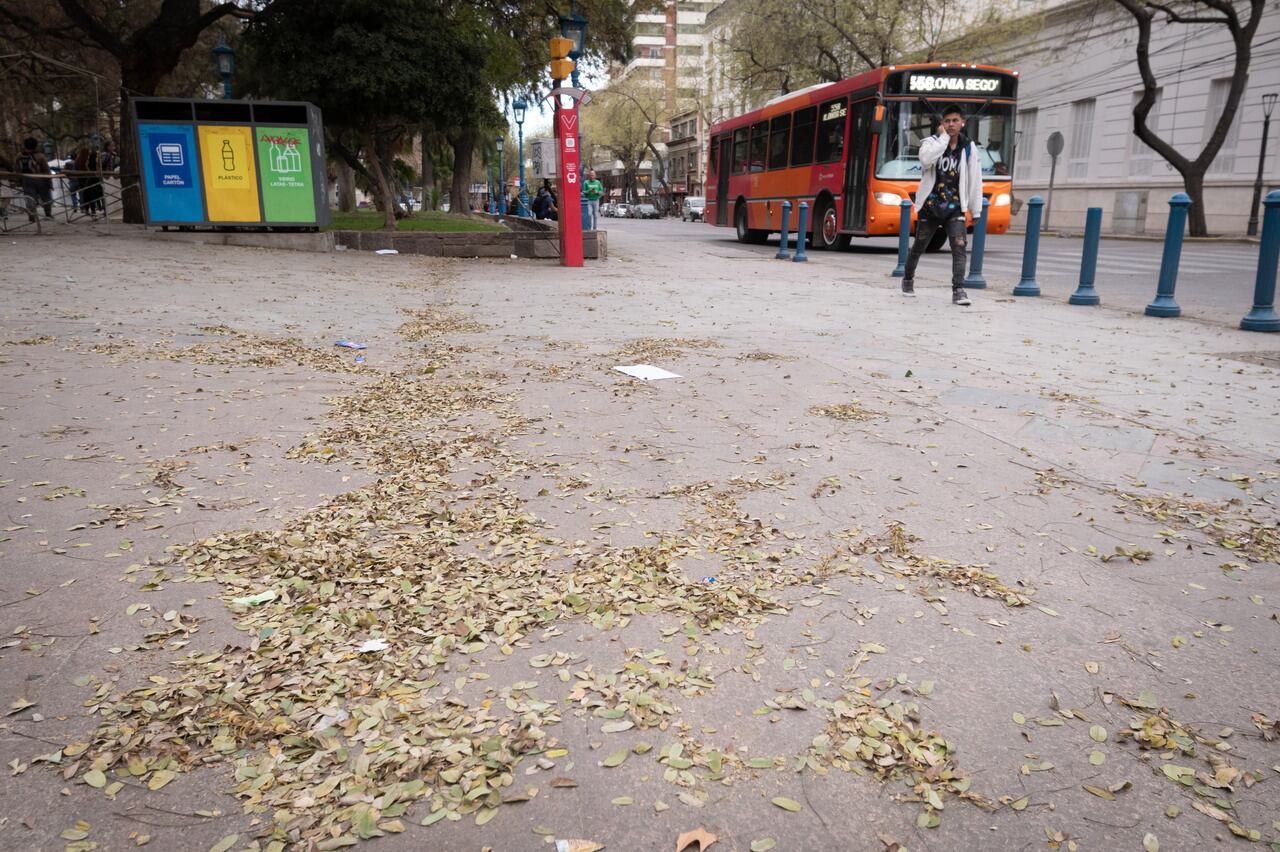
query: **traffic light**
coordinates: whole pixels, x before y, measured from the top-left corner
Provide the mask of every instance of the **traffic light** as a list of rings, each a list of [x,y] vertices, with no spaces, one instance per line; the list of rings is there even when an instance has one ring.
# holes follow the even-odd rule
[[[568,79],[574,70],[575,64],[568,56],[573,47],[573,40],[562,37],[554,37],[549,40],[551,59],[550,67],[553,80],[561,80]]]

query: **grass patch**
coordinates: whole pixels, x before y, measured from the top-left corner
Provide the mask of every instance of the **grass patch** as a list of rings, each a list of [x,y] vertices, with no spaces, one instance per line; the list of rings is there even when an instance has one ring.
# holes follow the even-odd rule
[[[509,230],[501,226],[467,217],[457,216],[437,211],[420,211],[398,221],[398,231],[463,232],[499,232]],[[382,212],[375,210],[359,210],[352,213],[331,212],[331,221],[326,230],[378,230],[383,227],[384,217]]]

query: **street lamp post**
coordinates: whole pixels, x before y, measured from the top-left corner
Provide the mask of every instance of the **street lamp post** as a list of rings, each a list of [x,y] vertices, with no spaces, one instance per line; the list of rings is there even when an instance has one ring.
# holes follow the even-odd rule
[[[235,51],[227,42],[225,36],[220,36],[219,43],[212,51],[214,59],[216,72],[221,76],[223,88],[223,99],[232,99],[232,86],[231,81],[235,67]]]
[[[529,215],[524,169],[523,144],[523,133],[522,128],[527,108],[527,102],[522,98],[516,98],[512,104],[515,120],[518,130],[519,179],[518,209],[516,214],[524,218]]]
[[[496,140],[496,150],[498,155],[499,175],[499,189],[498,212],[501,216],[507,214],[506,203],[506,192],[504,162],[503,158],[504,146],[504,138],[500,136]]]
[[[1270,119],[1280,93],[1271,92],[1262,95],[1262,100],[1264,119],[1257,174],[1255,182],[1247,227],[1247,236],[1256,236],[1258,232],[1258,210],[1261,198]]]

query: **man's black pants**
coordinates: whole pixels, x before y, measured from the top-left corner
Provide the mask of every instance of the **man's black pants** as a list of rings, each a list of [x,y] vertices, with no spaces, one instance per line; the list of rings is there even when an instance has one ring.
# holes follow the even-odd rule
[[[967,269],[966,264],[966,217],[961,213],[940,221],[923,215],[917,219],[916,235],[907,259],[903,281],[904,285],[913,285],[917,265],[921,256],[926,250],[939,228],[945,228],[950,245],[952,261],[952,288],[963,287]]]

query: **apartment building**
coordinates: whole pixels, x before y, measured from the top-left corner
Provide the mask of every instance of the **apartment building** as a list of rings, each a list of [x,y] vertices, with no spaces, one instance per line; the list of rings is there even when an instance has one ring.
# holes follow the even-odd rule
[[[664,129],[663,142],[658,146],[666,159],[666,181],[672,189],[671,203],[679,204],[685,194],[694,194],[690,187],[701,187],[705,179],[705,159],[698,152],[706,146],[706,130],[710,123],[706,114],[708,49],[706,19],[724,0],[667,0],[659,11],[637,14],[631,61],[612,70],[611,79],[633,81],[660,89],[665,110],[672,118]],[[657,162],[646,160],[641,166],[639,193],[648,195],[659,190],[660,184]],[[622,174],[622,164],[598,161],[594,166],[606,183],[616,183]],[[609,195],[616,197],[622,193],[613,186]]]

